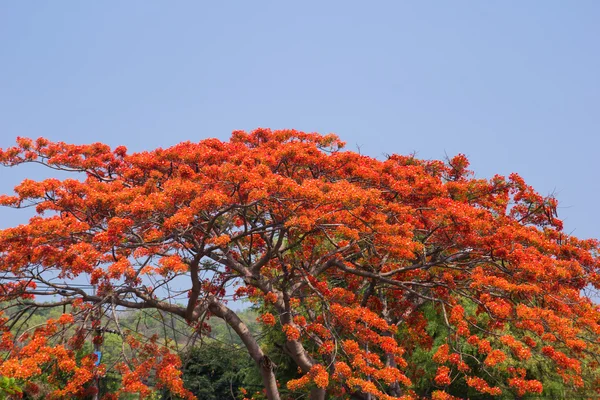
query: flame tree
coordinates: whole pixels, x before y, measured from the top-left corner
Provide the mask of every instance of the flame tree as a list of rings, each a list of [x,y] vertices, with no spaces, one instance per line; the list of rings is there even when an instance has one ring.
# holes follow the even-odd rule
[[[121,392],[151,393],[147,379],[183,398],[193,397],[182,385],[180,360],[170,348],[154,338],[145,342],[118,325],[119,309],[154,309],[183,318],[201,336],[205,331],[207,317],[223,319],[240,338],[260,372],[267,399],[281,399],[274,363],[228,303],[235,283],[235,298],[248,298],[262,306],[261,322],[265,329],[280,332],[282,350],[298,368],[299,376],[282,384],[292,393],[308,393],[311,399],[337,398],[382,399],[413,398],[410,356],[416,349],[431,350],[438,369],[430,383],[433,399],[449,399],[451,382],[461,381],[472,390],[486,395],[541,393],[544,385],[530,373],[537,363],[546,363],[568,386],[586,393],[597,389],[599,308],[582,292],[598,285],[598,242],[566,235],[556,215],[556,200],[540,196],[516,174],[475,180],[463,154],[444,162],[419,160],[412,156],[390,155],[383,161],[345,150],[337,136],[259,129],[250,133],[236,131],[228,142],[209,139],[146,152],[128,153],[125,147],[110,148],[106,144],[77,145],[19,138],[16,146],[0,151],[0,163],[10,167],[30,162],[74,174],[72,179],[23,180],[12,195],[1,196],[0,204],[12,208],[35,207],[36,214],[28,223],[0,231],[0,296],[3,306],[0,375],[25,383],[44,373],[56,386],[55,397],[75,397],[84,393],[107,368],[91,354],[81,356],[81,347],[87,336],[100,343],[101,321],[124,337]],[[17,335],[11,329],[30,308],[64,306],[64,315]],[[444,323],[449,335],[435,349],[426,330],[425,306]],[[89,282],[96,290],[87,290],[75,282]]]

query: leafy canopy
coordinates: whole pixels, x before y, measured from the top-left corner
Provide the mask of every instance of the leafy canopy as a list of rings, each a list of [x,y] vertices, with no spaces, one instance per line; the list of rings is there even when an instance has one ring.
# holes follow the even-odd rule
[[[115,366],[122,374],[120,393],[151,394],[149,382],[178,396],[192,398],[181,381],[181,362],[167,340],[143,339],[118,324],[120,309],[153,309],[185,319],[198,335],[207,334],[207,318],[222,318],[239,337],[260,372],[266,397],[280,399],[276,364],[246,326],[226,304],[232,299],[248,298],[262,306],[261,322],[299,374],[283,383],[289,391],[310,393],[311,398],[414,398],[423,386],[435,399],[450,399],[459,386],[461,395],[540,394],[544,389],[539,369],[573,389],[586,394],[598,389],[599,309],[582,291],[598,285],[598,242],[566,235],[556,215],[557,200],[539,195],[516,174],[476,180],[462,154],[445,162],[419,160],[412,156],[391,155],[383,161],[345,150],[337,137],[283,130],[259,129],[250,133],[235,131],[228,143],[214,138],[136,154],[102,144],[77,145],[19,138],[17,146],[0,151],[0,162],[7,167],[31,162],[74,174],[72,179],[25,180],[15,188],[15,195],[0,197],[1,205],[17,208],[34,207],[37,213],[28,223],[0,231],[0,299],[4,304],[1,375],[25,383],[45,374],[55,385],[55,396],[82,396],[107,369],[91,354],[75,357],[87,339],[102,342],[102,328],[123,336],[123,360]],[[15,336],[10,329],[23,313],[13,311],[52,305],[69,305],[69,312]],[[430,354],[436,373],[420,370],[423,354]],[[430,337],[432,321],[443,327],[446,338]],[[81,286],[77,281],[95,285],[94,292]],[[99,327],[98,312],[110,321]],[[70,328],[73,338],[61,334]]]

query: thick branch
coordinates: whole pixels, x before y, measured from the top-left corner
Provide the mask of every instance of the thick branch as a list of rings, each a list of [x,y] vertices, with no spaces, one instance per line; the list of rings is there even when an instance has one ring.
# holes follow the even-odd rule
[[[279,400],[280,397],[275,376],[273,370],[273,364],[267,355],[266,356],[244,322],[237,316],[237,314],[223,304],[216,301],[211,301],[208,308],[211,313],[224,320],[238,335],[246,347],[250,355],[258,366],[267,394],[268,400]]]

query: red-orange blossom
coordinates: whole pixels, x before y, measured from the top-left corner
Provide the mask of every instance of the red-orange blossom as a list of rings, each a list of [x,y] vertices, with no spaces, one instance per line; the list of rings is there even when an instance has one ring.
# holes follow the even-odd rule
[[[599,284],[598,241],[578,239],[562,232],[561,222],[555,217],[556,200],[540,196],[516,174],[476,180],[468,170],[468,160],[460,154],[447,162],[419,160],[411,156],[391,155],[383,161],[341,149],[344,144],[335,136],[260,129],[253,132],[234,132],[229,143],[213,139],[128,155],[124,146],[111,149],[105,144],[77,145],[19,138],[17,147],[0,150],[0,162],[8,167],[31,162],[74,173],[73,179],[26,180],[16,187],[14,196],[1,196],[0,204],[11,207],[35,206],[37,213],[28,223],[0,231],[0,300],[6,304],[38,304],[46,294],[61,295],[47,300],[70,305],[70,313],[25,335],[12,337],[10,319],[2,319],[0,375],[28,380],[45,371],[51,374],[71,374],[67,384],[56,389],[56,397],[81,396],[105,367],[95,365],[93,354],[76,361],[74,351],[83,345],[84,326],[99,307],[154,308],[180,316],[199,329],[207,315],[224,319],[238,334],[259,368],[268,398],[281,398],[270,359],[224,299],[227,284],[241,282],[236,294],[264,303],[269,312],[262,317],[265,328],[282,330],[287,338],[282,347],[303,374],[286,384],[289,389],[309,392],[313,400],[333,396],[386,399],[413,398],[405,353],[430,344],[422,311],[424,304],[432,304],[452,333],[433,355],[440,368],[431,383],[434,398],[450,398],[444,389],[454,379],[460,379],[479,392],[495,395],[509,389],[518,394],[542,392],[542,383],[528,378],[525,369],[511,367],[532,359],[550,363],[568,384],[596,391],[598,385],[584,375],[597,367],[600,311],[581,291]],[[119,366],[123,375],[122,392],[150,393],[144,378],[154,372],[156,383],[183,397],[192,397],[182,386],[179,358],[153,340],[145,344],[126,336],[126,343],[136,350],[136,357]],[[484,380],[485,374],[474,375],[466,361],[466,348],[481,370],[503,369],[510,377],[504,382]],[[159,287],[175,278],[187,295],[185,304],[173,303]],[[98,289],[93,295],[68,282],[85,275]],[[63,342],[57,333],[69,326],[77,327],[74,338]]]

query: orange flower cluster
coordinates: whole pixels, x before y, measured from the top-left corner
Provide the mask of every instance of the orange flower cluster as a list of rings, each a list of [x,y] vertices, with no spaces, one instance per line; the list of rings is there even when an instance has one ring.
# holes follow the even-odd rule
[[[449,349],[450,349],[448,344],[442,344],[434,354],[433,356],[433,360],[437,363],[441,364],[447,362],[449,357]]]
[[[301,334],[297,327],[294,326],[290,324],[284,324],[282,328],[282,329],[286,336],[288,341],[294,341],[299,339]]]
[[[445,392],[445,391],[436,390],[432,392],[432,397],[431,395],[432,400],[458,400],[458,398],[451,395]]]
[[[329,384],[329,375],[325,367],[319,364],[315,364],[311,369],[309,373],[311,380],[315,383],[317,387],[322,388],[326,388]]]
[[[541,394],[543,390],[543,386],[542,383],[536,380],[526,380],[522,378],[515,377],[508,379],[508,383],[510,387],[516,389],[518,395],[521,396],[525,395],[527,393],[534,393]]]
[[[172,353],[167,348],[160,348],[152,341],[140,346],[136,339],[130,336],[127,341],[136,347],[140,350],[137,364],[135,368],[131,370],[126,364],[121,364],[117,367],[122,376],[122,386],[118,393],[138,393],[142,399],[149,396],[154,392],[145,382],[147,377],[151,371],[155,371],[156,375],[157,387],[167,389],[181,398],[191,400],[195,398],[191,392],[184,388],[182,379],[181,362],[178,356]]]
[[[561,368],[565,370],[571,370],[577,373],[581,373],[581,362],[573,358],[570,358],[562,352],[557,350],[551,346],[544,346],[542,349],[542,353],[553,360]]]
[[[267,312],[267,313],[262,314],[259,318],[259,321],[268,326],[274,326],[276,323],[276,319],[273,315],[273,314]]]
[[[506,358],[506,354],[502,351],[497,349],[496,350],[492,350],[487,356],[484,362],[485,366],[492,367],[496,365],[505,361],[507,357]]]
[[[276,294],[272,292],[268,292],[264,297],[264,301],[268,303],[275,303],[277,300],[278,299]]]
[[[450,374],[450,370],[448,367],[444,366],[440,366],[437,370],[434,380],[436,384],[442,386],[446,386],[450,384],[451,382]]]
[[[467,342],[472,345],[475,346],[480,353],[485,354],[489,353],[492,349],[489,340],[479,338],[478,336],[474,335],[473,335],[468,338]]]
[[[58,398],[79,395],[88,382],[94,377],[93,356],[85,356],[78,367],[74,352],[61,345],[51,345],[44,335],[55,333],[59,322],[49,321],[45,327],[40,327],[36,330],[41,335],[33,337],[28,343],[17,349],[12,343],[10,346],[13,352],[13,357],[0,364],[0,375],[8,376],[28,382],[42,373],[42,369],[45,369],[54,362],[57,368],[50,369],[49,379],[54,380],[61,374],[67,373],[72,375],[65,387],[55,389],[51,395]],[[73,316],[65,314],[58,319],[62,323],[67,323]],[[7,341],[13,339],[9,333],[5,332],[2,338]]]
[[[473,388],[479,392],[488,394],[494,396],[500,395],[503,391],[497,387],[492,387],[484,380],[478,377],[467,377],[466,382],[468,386]]]
[[[531,356],[531,350],[522,343],[517,340],[512,336],[508,335],[505,335],[500,338],[500,341],[511,349],[513,354],[520,360],[528,360]]]
[[[319,348],[319,350],[318,350],[320,354],[332,354],[335,348],[335,345],[333,341],[329,340],[328,340],[324,342],[323,343]]]

